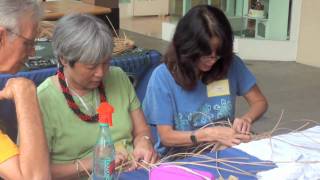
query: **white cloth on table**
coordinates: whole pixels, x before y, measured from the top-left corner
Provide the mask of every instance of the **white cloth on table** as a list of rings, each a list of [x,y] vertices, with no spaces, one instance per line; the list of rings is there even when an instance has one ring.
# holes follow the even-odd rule
[[[268,138],[241,144],[233,147],[241,150],[262,160],[269,160],[274,162],[278,167],[267,171],[259,172],[257,175],[258,179],[263,180],[277,179],[288,180],[306,180],[308,179],[313,180],[320,179],[320,126],[316,126],[303,131],[275,136]],[[315,163],[310,163],[311,160]]]

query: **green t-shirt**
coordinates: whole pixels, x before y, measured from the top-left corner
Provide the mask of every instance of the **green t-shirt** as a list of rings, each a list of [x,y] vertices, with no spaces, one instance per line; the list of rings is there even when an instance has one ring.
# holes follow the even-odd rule
[[[41,109],[43,116],[46,134],[48,142],[50,153],[52,163],[64,163],[71,162],[77,159],[81,159],[92,154],[93,147],[97,140],[99,132],[99,123],[90,123],[80,120],[77,116],[68,106],[64,96],[61,91],[53,82],[51,78],[47,78],[38,88],[38,96]],[[113,106],[115,110],[113,114],[113,125],[110,129],[112,138],[116,148],[119,147],[124,148],[130,152],[133,148],[132,141],[132,123],[130,115],[130,112],[139,108],[140,108],[140,103],[136,95],[134,88],[125,73],[119,67],[110,67],[109,71],[106,75],[103,81],[105,88],[108,103],[109,103]],[[92,91],[81,98],[87,103],[85,104],[91,105],[96,103],[96,99],[91,97],[93,97]],[[73,96],[73,98],[82,111],[85,112],[85,109],[77,96]],[[100,98],[97,96],[98,102],[100,102]]]

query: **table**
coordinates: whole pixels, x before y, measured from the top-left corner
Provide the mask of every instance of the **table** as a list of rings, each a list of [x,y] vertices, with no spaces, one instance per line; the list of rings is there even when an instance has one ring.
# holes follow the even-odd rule
[[[174,161],[179,162],[189,163],[189,164],[183,165],[184,167],[191,168],[194,170],[199,170],[209,172],[214,175],[215,179],[218,179],[220,173],[224,179],[228,179],[231,175],[236,177],[240,180],[256,180],[255,174],[260,171],[265,171],[276,167],[272,162],[268,161],[263,161],[240,150],[233,148],[228,148],[221,151],[216,152],[212,152],[204,154],[204,155],[213,159],[223,159],[223,158],[237,162],[244,163],[256,163],[254,164],[246,164],[228,163],[224,164],[224,163],[209,162],[198,164],[200,165],[196,165],[190,164],[199,161],[198,162],[205,159],[194,157],[190,157],[185,159]],[[132,172],[127,172],[123,173],[119,176],[119,180],[129,180],[133,179],[144,180],[148,180],[149,176],[149,172],[144,169],[140,169]],[[240,172],[236,168],[240,169],[245,172],[248,172],[252,175],[245,175],[238,173],[230,172],[235,171]],[[217,167],[230,170],[230,171],[219,170],[219,172],[214,168],[210,167],[206,167],[205,165],[212,166],[217,166]],[[235,167],[235,168],[225,165],[227,164]],[[257,163],[262,163],[261,165],[257,165]]]
[[[294,180],[319,179],[320,175],[320,125],[301,131],[288,133],[246,143],[241,144],[218,152],[218,154],[210,153],[204,154],[213,158],[222,158],[237,159],[236,162],[240,162],[255,163],[253,164],[244,164],[228,163],[231,165],[241,169],[247,172],[256,173],[256,176],[251,176],[243,175],[232,172],[228,172],[220,170],[221,175],[226,179],[231,175],[238,177],[239,180],[251,180],[255,179],[264,180],[271,180],[275,179],[288,180],[296,179]],[[120,180],[129,180],[133,179],[146,180],[148,179],[148,170],[140,169],[135,171],[122,173],[119,177]],[[185,167],[210,172],[217,178],[219,174],[215,168],[192,165],[184,165]],[[192,157],[182,160],[184,162],[193,162],[199,159]],[[205,165],[216,165],[216,162],[209,162]],[[218,167],[226,167],[226,166],[218,162]],[[243,158],[242,160],[238,159],[239,157]],[[256,164],[261,163],[260,166]],[[233,169],[229,167],[228,169]]]
[[[54,1],[42,2],[42,6],[43,6],[45,12],[43,20],[52,21],[53,21],[57,20],[65,15],[65,14],[77,12],[80,13],[86,13],[96,15],[103,15],[107,14],[111,12],[111,9],[109,8],[87,4],[80,1],[68,0],[63,0],[59,1]]]
[[[304,120],[309,124],[317,125],[302,131],[296,131],[259,140],[244,144],[241,144],[234,147],[260,159],[265,160],[270,160],[274,162],[278,167],[267,171],[258,173],[259,179],[264,180],[278,179],[285,180],[311,180],[320,178],[320,125],[312,121]]]

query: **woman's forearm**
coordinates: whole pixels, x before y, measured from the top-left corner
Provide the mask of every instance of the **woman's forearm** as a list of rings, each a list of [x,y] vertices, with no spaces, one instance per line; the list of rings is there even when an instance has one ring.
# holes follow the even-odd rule
[[[78,172],[76,163],[69,163],[67,164],[52,164],[51,167],[51,172],[54,180],[55,179],[68,179],[77,178],[78,176]]]
[[[260,100],[262,101],[258,101],[252,104],[250,104],[250,107],[248,112],[244,114],[241,118],[242,118],[246,119],[250,121],[250,123],[252,123],[264,114],[268,108],[268,104],[266,100]]]
[[[259,117],[263,115],[263,113],[267,111],[268,105],[267,100],[260,90],[258,86],[259,85],[255,85],[244,97],[247,101],[249,105],[249,109],[247,113],[244,114],[241,118],[249,120],[250,122],[251,123],[258,119]]]
[[[146,121],[143,113],[141,109],[139,108],[130,113],[131,119],[132,119],[133,129],[133,135],[134,141],[133,139],[133,143],[135,146],[137,142],[144,139],[145,135],[146,136],[150,138],[151,138],[151,132],[149,127],[146,123]]]
[[[165,145],[165,146],[172,147],[190,146],[194,145],[194,144],[191,139],[191,137],[192,131],[179,131],[173,130],[171,126],[165,126],[159,125],[158,127],[158,131],[160,135],[161,143]],[[207,131],[209,129],[199,129],[195,131],[194,130],[194,135],[198,143],[200,143],[210,141],[214,141],[214,139],[212,135],[211,136],[210,135],[211,139],[208,138]]]
[[[74,162],[65,164],[51,164],[51,171],[53,178],[58,180],[61,179],[74,179],[78,178],[82,176],[88,176],[86,173],[86,171],[91,172],[92,166],[91,167],[92,161],[91,163],[91,158],[85,158],[87,159],[79,160],[75,160]]]

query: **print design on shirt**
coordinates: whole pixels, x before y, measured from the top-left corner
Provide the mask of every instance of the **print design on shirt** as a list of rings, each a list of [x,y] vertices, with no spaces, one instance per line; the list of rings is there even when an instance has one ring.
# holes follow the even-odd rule
[[[226,120],[227,118],[231,117],[232,108],[232,104],[227,95],[227,98],[221,98],[219,104],[213,104],[213,105],[206,103],[202,106],[201,106],[197,112],[192,112],[180,113],[180,112],[175,116],[174,123],[175,129],[185,131],[198,129],[204,126],[209,123],[215,122],[218,120],[222,119]]]

